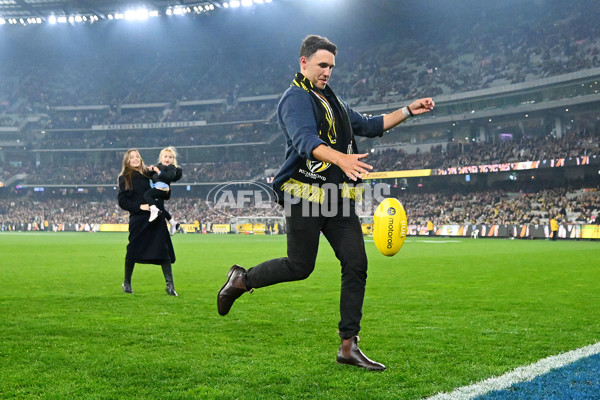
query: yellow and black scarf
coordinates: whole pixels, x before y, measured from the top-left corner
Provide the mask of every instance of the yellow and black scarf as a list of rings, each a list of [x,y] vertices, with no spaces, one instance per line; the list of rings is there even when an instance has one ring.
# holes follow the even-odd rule
[[[297,73],[291,85],[299,87],[309,93],[316,105],[315,113],[319,138],[323,140],[330,147],[343,153],[351,154],[357,152],[350,120],[343,104],[328,85],[323,90],[319,90],[305,77],[301,73]],[[338,166],[321,161],[313,161],[306,159],[286,182],[282,183],[281,190],[309,201],[323,203],[325,198],[325,194],[321,186],[326,183],[341,185],[341,197],[355,199],[359,201],[362,196],[362,190],[355,190],[354,182],[349,186],[350,180]]]

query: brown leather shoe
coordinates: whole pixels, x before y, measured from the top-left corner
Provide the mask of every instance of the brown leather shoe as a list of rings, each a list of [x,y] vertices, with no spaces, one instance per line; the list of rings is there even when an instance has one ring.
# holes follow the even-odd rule
[[[386,369],[385,365],[374,361],[365,356],[358,347],[357,343],[359,339],[357,335],[352,338],[347,340],[347,342],[343,339],[337,354],[337,362],[341,364],[346,364],[375,371],[383,371]]]
[[[246,271],[246,269],[238,265],[233,265],[228,272],[228,279],[219,292],[217,300],[218,309],[218,313],[223,316],[227,315],[236,299],[246,292],[251,292],[252,290],[248,291],[242,280],[242,276]]]

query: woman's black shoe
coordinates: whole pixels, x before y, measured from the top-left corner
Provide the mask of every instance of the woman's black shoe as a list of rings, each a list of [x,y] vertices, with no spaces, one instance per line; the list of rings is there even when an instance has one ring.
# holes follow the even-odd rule
[[[175,290],[173,284],[167,284],[166,289],[167,294],[177,297],[178,295]]]

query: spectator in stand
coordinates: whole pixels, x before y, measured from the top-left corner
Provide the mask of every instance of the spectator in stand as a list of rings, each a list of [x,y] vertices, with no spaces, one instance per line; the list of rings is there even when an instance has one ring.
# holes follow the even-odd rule
[[[144,202],[144,193],[148,187],[149,173],[137,149],[130,149],[125,154],[123,160],[123,167],[118,179],[119,190],[118,195],[119,206],[130,213],[129,224],[129,240],[125,260],[125,277],[122,285],[124,293],[132,293],[131,280],[134,268],[136,263],[161,265],[166,284],[166,292],[172,296],[178,296],[174,286],[172,270],[172,265],[175,261],[175,255],[171,239],[164,216],[160,215],[152,222],[148,221],[150,206]],[[157,203],[163,209],[163,199],[158,199]]]
[[[433,219],[428,219],[427,224],[428,235],[431,236],[435,236],[434,228],[434,224],[432,220]]]
[[[559,225],[557,220],[556,217],[552,217],[549,222],[550,223],[551,235],[551,240],[555,241],[557,239],[558,235]]]

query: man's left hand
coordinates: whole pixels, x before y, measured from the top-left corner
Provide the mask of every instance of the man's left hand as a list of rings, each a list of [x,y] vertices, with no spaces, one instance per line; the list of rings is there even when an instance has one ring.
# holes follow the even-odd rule
[[[432,98],[424,98],[416,100],[408,106],[413,114],[413,115],[417,115],[422,114],[429,112],[434,108],[435,104]]]

